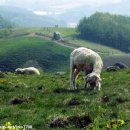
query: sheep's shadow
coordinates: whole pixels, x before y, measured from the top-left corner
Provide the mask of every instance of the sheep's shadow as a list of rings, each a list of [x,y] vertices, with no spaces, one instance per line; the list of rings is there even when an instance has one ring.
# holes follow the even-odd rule
[[[64,88],[57,88],[52,91],[55,93],[78,93],[79,91],[79,89],[75,90],[68,89]]]
[[[65,88],[57,88],[52,91],[55,93],[80,93],[82,91],[89,93],[91,95],[93,95],[97,93],[97,91],[89,90],[85,88],[79,88],[75,90],[73,90]]]

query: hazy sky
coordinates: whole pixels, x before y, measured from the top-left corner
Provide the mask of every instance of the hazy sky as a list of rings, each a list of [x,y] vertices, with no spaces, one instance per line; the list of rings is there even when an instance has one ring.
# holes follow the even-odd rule
[[[32,9],[36,7],[34,6],[40,5],[44,7],[46,6],[48,8],[52,8],[50,9],[62,11],[76,7],[84,5],[88,5],[92,7],[93,8],[99,6],[105,5],[118,4],[129,0],[0,0],[0,5],[12,5],[16,6],[23,7],[31,9],[32,7]]]

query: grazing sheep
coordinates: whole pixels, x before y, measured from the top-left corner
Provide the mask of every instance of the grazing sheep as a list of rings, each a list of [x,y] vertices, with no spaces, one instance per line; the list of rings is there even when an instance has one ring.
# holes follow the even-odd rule
[[[121,69],[127,69],[129,67],[123,63],[119,62],[120,63],[115,63],[113,66],[119,67]]]
[[[93,89],[98,88],[99,91],[101,87],[99,80],[100,81],[101,81],[100,76],[101,70],[103,66],[103,63],[101,57],[95,52],[90,49],[84,48],[85,47],[81,47],[76,49],[71,53],[70,58],[70,85],[72,90],[77,89],[76,86],[76,80],[80,71],[86,72],[85,73],[85,81],[86,79],[85,87],[87,87],[89,89]]]
[[[18,68],[15,70],[16,74],[33,74],[40,75],[40,73],[38,69],[34,67],[29,67],[27,68]]]
[[[117,66],[108,66],[106,69],[107,72],[116,71],[120,70],[121,69]]]

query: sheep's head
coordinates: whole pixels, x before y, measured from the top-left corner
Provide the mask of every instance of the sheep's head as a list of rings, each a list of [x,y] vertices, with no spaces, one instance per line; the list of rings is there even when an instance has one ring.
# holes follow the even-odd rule
[[[17,68],[15,71],[16,74],[23,74],[23,72],[22,68]]]
[[[86,84],[85,82],[85,87],[86,87],[91,90],[93,90],[97,88],[98,88],[99,91],[100,89],[100,85],[101,87],[100,83],[101,79],[100,76],[95,73],[92,73],[88,74],[86,77],[85,75]]]

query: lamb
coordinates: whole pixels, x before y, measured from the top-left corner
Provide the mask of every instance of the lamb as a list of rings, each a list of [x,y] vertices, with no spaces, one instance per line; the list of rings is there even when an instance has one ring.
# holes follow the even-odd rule
[[[40,73],[38,69],[34,67],[29,67],[27,68],[18,68],[15,70],[16,74],[33,74],[40,75]]]
[[[100,83],[101,79],[100,76],[101,70],[103,66],[103,62],[101,58],[97,53],[90,49],[82,47],[76,49],[71,53],[70,58],[70,86],[72,90],[73,90],[77,89],[76,84],[76,80],[80,71],[81,71],[85,72],[85,76],[84,79],[86,80],[85,87],[86,88],[87,86],[87,89],[94,89],[98,88],[99,91],[101,89],[101,85]]]

